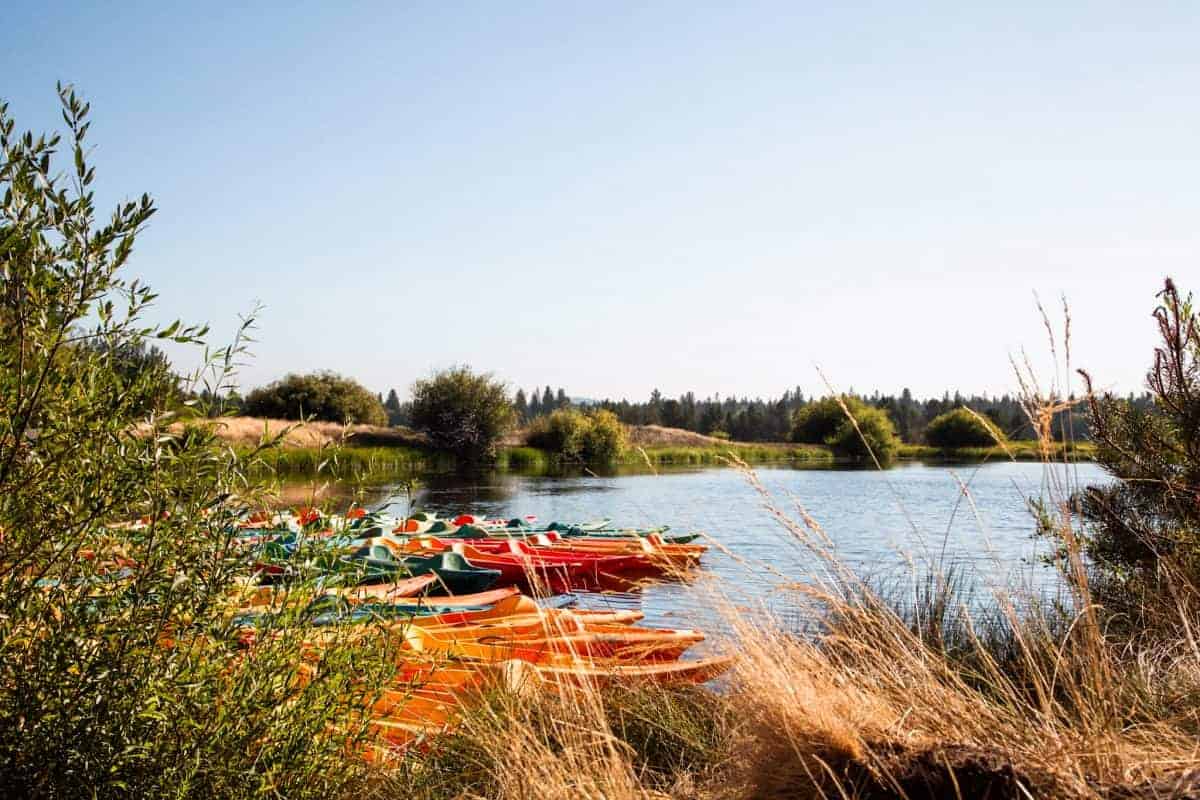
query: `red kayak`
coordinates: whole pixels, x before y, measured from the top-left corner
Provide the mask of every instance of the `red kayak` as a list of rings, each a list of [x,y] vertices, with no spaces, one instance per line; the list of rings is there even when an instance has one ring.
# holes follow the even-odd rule
[[[524,558],[533,558],[551,561],[580,562],[591,577],[597,578],[603,575],[616,575],[627,572],[644,570],[653,565],[645,555],[635,553],[616,555],[611,555],[572,549],[568,547],[555,547],[535,546],[519,539],[500,539],[476,544],[477,549],[487,552],[504,552]]]
[[[435,553],[453,550],[461,555],[473,565],[482,568],[498,570],[501,574],[498,583],[502,585],[523,585],[532,588],[548,587],[556,592],[564,591],[568,587],[573,576],[586,574],[586,566],[579,561],[571,559],[545,559],[535,556],[524,556],[502,551],[485,551],[474,547],[475,541],[445,539],[429,536],[421,536],[404,543],[383,539],[384,544],[393,549],[406,554],[426,552]]]

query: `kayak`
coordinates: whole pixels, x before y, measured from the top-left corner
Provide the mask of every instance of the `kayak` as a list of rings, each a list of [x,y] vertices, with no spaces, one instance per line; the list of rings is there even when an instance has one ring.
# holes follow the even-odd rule
[[[448,607],[469,607],[490,606],[520,593],[519,588],[510,586],[469,594],[438,596],[429,602],[443,608]],[[335,591],[351,603],[372,602],[386,602],[414,596],[394,593],[391,585],[378,585],[348,587]],[[406,581],[423,581],[426,586],[437,581],[437,575],[430,573]]]
[[[564,575],[596,574],[602,571],[612,573],[649,566],[651,560],[642,553],[610,554],[600,553],[593,550],[577,549],[568,544],[558,545],[533,545],[519,539],[479,541],[437,537],[421,535],[401,544],[385,538],[385,543],[408,550],[452,551],[462,554],[473,563],[481,564],[488,560],[516,561],[524,568],[543,570],[549,565],[560,564],[567,566]]]
[[[473,565],[457,553],[447,552],[427,555],[411,554],[397,558],[389,547],[383,544],[369,544],[357,549],[343,560],[360,566],[364,575],[357,581],[359,585],[385,583],[399,573],[420,576],[433,573],[436,577],[436,583],[429,586],[429,594],[470,594],[484,591],[492,586],[501,576],[500,571]]]
[[[655,660],[666,661],[675,660],[686,650],[703,639],[703,634],[687,630],[655,630],[617,624],[590,623],[573,632],[547,631],[542,621],[521,625],[501,621],[496,624],[455,625],[440,627],[425,624],[408,626],[405,630],[405,643],[411,650],[486,661],[514,659],[560,665],[583,659],[610,659],[623,662]]]
[[[412,597],[420,594],[437,581],[437,576],[432,573],[424,575],[400,579],[390,583],[347,587],[335,590],[339,594],[348,598],[371,598],[375,600],[390,600]],[[273,585],[240,587],[231,593],[233,599],[243,606],[256,607],[271,605],[287,599],[287,592]]]
[[[705,683],[725,673],[733,665],[733,656],[718,656],[696,660],[644,664],[578,663],[564,665],[556,664],[507,664],[509,683],[517,683],[531,676],[546,682],[577,685],[604,685],[616,682],[623,683],[636,682],[672,685]]]
[[[403,557],[400,561],[409,572],[414,575],[433,573],[438,577],[437,585],[429,591],[431,595],[447,594],[456,595],[478,593],[486,590],[496,583],[501,576],[500,570],[472,565],[458,553],[446,552],[427,556],[412,555]]]
[[[695,565],[708,548],[706,544],[672,544],[653,534],[646,537],[632,540],[617,538],[588,537],[565,540],[555,534],[540,534],[535,539],[535,543],[546,546],[563,545],[572,549],[602,553],[617,554],[645,553],[651,561],[662,567],[683,567]]]
[[[509,553],[481,551],[473,546],[474,541],[446,540],[425,536],[404,541],[385,536],[378,539],[379,546],[402,553],[428,553],[455,554],[476,567],[499,571],[499,583],[529,586],[549,586],[558,591],[568,587],[570,577],[583,571],[585,566],[580,562],[567,559],[547,559],[522,557]]]

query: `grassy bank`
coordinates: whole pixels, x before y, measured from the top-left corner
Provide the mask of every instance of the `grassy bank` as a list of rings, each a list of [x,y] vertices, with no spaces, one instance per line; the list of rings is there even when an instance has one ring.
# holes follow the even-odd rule
[[[656,465],[715,465],[728,463],[731,457],[753,465],[777,462],[833,462],[833,453],[826,447],[815,445],[760,443],[727,443],[701,446],[650,446],[642,448],[628,448],[623,457],[623,463],[641,463],[647,460]]]
[[[901,459],[911,459],[969,461],[994,460],[1041,461],[1047,458],[1058,461],[1068,459],[1078,461],[1092,461],[1095,457],[1095,446],[1089,442],[1082,442],[1069,445],[1059,442],[1050,443],[1045,451],[1038,441],[1009,441],[1004,446],[945,448],[932,447],[928,445],[903,443],[899,446],[897,457]]]
[[[427,448],[404,445],[374,446],[345,445],[338,447],[289,447],[266,450],[247,464],[252,473],[263,474],[272,471],[282,476],[310,476],[320,473],[343,480],[370,480],[420,472],[453,470],[457,465],[452,454]],[[838,460],[830,449],[819,445],[724,443],[719,445],[628,447],[615,466],[720,466],[728,464],[731,458],[750,464],[833,464]],[[1036,442],[1012,442],[1005,447],[945,449],[913,444],[901,444],[897,457],[903,460],[954,461],[1039,461],[1044,456]],[[563,466],[555,455],[545,450],[526,446],[512,446],[499,449],[494,467],[503,470],[549,470]],[[1082,443],[1069,448],[1057,443],[1051,446],[1050,458],[1092,461],[1095,448],[1089,443]],[[253,452],[253,448],[240,446],[237,450],[245,456]]]
[[[429,449],[404,446],[365,447],[346,446],[342,447],[302,447],[269,449],[254,455],[251,448],[238,448],[251,474],[261,475],[272,472],[280,476],[309,476],[321,474],[340,480],[367,480],[430,471],[453,469],[455,460],[449,454]]]
[[[828,448],[810,445],[793,445],[726,443],[718,445],[690,446],[672,446],[666,445],[626,448],[615,466],[667,466],[724,465],[734,459],[753,464],[797,462],[832,462],[834,457]],[[501,448],[496,465],[502,469],[547,469],[561,464],[558,457],[549,451],[526,446]]]
[[[905,591],[883,591],[862,580],[833,554],[817,520],[793,518],[747,473],[780,528],[776,548],[802,548],[814,557],[814,570],[800,582],[780,576],[773,606],[780,619],[792,612],[813,622],[805,637],[771,621],[753,619],[713,584],[706,601],[721,611],[731,632],[722,644],[739,658],[719,690],[597,687],[550,693],[526,684],[497,694],[469,713],[456,733],[410,754],[385,779],[385,795],[435,800],[463,797],[646,800],[656,798],[747,800],[754,798],[1077,798],[1091,800],[1192,797],[1200,782],[1193,768],[1200,723],[1193,702],[1200,691],[1200,654],[1186,638],[1145,644],[1108,633],[1089,615],[1033,606],[1018,612],[1005,589],[981,612],[962,577],[916,566]],[[1091,599],[1086,589],[1077,586],[1070,605],[1085,609]],[[1069,469],[1048,465],[1070,492]],[[1065,557],[1078,562],[1081,553],[1070,546]],[[1066,495],[1051,492],[1052,508]],[[1067,511],[1055,525],[1072,524]]]

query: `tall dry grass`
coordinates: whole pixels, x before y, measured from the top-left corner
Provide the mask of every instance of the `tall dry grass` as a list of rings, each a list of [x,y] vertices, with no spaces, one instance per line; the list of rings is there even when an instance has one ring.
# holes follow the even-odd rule
[[[729,798],[1179,798],[1200,796],[1200,647],[1196,633],[1200,603],[1184,586],[1172,587],[1154,612],[1174,617],[1158,629],[1179,632],[1171,637],[1122,635],[1092,595],[1072,495],[1079,489],[1070,462],[1053,462],[1049,420],[1064,408],[1070,387],[1042,389],[1027,371],[1019,373],[1028,415],[1041,436],[1046,472],[1043,523],[1058,542],[1066,597],[1058,603],[1023,597],[1016,590],[995,592],[982,609],[963,592],[965,582],[932,563],[928,575],[915,575],[907,597],[890,596],[843,564],[830,537],[798,501],[785,509],[744,463],[738,465],[783,533],[781,545],[805,548],[816,561],[810,576],[781,576],[779,588],[814,624],[803,636],[764,614],[748,614],[715,585],[708,591],[731,631],[726,644],[739,655],[733,671],[716,689],[680,690],[591,686],[565,693],[527,684],[514,684],[471,716],[453,739],[410,754],[380,793],[423,798]],[[969,482],[959,488],[971,504]]]
[[[324,421],[299,422],[291,420],[270,419],[238,416],[215,419],[210,421],[217,436],[223,441],[237,448],[253,448],[263,441],[279,438],[278,446],[284,448],[319,448],[337,445],[354,445],[380,447],[393,446],[425,447],[429,445],[428,439],[422,435],[404,428],[393,428],[359,424],[346,425]]]

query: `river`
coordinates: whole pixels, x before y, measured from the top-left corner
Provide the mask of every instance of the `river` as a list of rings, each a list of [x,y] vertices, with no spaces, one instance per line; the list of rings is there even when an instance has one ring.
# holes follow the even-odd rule
[[[829,581],[829,567],[766,509],[768,502],[797,521],[801,508],[820,528],[833,555],[856,573],[901,593],[915,574],[953,573],[970,586],[975,602],[984,602],[997,590],[1047,595],[1060,586],[1055,570],[1044,562],[1051,543],[1034,535],[1035,525],[1028,504],[1029,498],[1060,499],[1069,488],[1105,481],[1105,473],[1093,463],[1048,468],[1038,463],[998,463],[943,465],[904,463],[888,471],[758,466],[752,476],[731,468],[676,469],[657,473],[538,475],[496,471],[468,477],[442,473],[423,476],[414,505],[441,514],[473,513],[494,517],[536,515],[540,522],[577,522],[606,517],[626,526],[670,525],[673,532],[701,531],[713,545],[702,561],[707,577],[692,582],[656,582],[629,590],[579,594],[581,605],[638,608],[646,614],[646,624],[672,627],[722,628],[722,620],[711,610],[714,589],[741,609],[784,616],[796,613],[798,593],[780,587]],[[402,512],[406,497],[396,487],[382,486],[371,492],[372,499],[400,503],[393,511]]]

